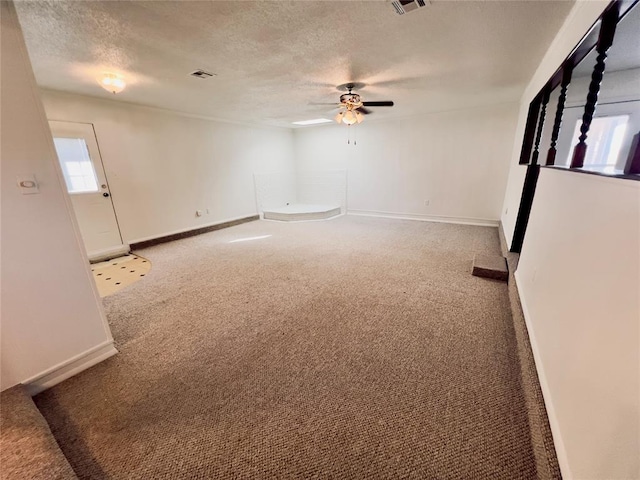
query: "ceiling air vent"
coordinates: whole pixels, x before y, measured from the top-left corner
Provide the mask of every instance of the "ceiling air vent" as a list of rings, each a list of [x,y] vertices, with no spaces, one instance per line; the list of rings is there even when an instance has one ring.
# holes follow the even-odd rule
[[[393,0],[392,4],[396,12],[400,15],[419,9],[419,8],[427,6],[430,0]]]
[[[215,76],[215,74],[202,70],[197,70],[192,72],[191,71],[190,75],[195,77],[204,79],[209,78]]]

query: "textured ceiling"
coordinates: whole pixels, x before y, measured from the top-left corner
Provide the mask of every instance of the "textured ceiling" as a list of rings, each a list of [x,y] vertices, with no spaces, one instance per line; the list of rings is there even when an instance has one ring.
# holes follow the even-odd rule
[[[606,66],[605,73],[616,71],[635,69],[640,67],[640,4],[638,4],[623,18],[617,26],[614,39],[614,43],[607,53]],[[575,78],[591,76],[596,61],[597,53],[594,48],[585,59],[574,69],[573,76]]]
[[[129,86],[114,99],[228,120],[290,127],[290,122],[322,116],[328,109],[308,103],[338,101],[335,86],[352,80],[368,84],[360,93],[364,100],[395,100],[394,108],[377,108],[371,118],[389,118],[518,99],[545,51],[572,6],[571,1],[434,1],[427,7],[399,17],[388,1],[147,1],[48,1],[16,2],[38,84],[46,88],[112,99],[113,95],[101,89],[94,79],[107,70],[123,74]],[[189,72],[202,68],[218,75],[206,80],[190,77]]]

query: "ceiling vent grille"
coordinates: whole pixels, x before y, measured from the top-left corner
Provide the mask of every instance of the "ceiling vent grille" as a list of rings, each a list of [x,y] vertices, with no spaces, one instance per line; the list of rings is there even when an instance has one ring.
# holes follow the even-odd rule
[[[411,12],[420,8],[428,5],[429,0],[393,0],[392,4],[397,14],[402,15]]]
[[[215,76],[215,74],[202,70],[197,70],[192,72],[191,71],[190,75],[195,77],[204,79],[209,78]]]

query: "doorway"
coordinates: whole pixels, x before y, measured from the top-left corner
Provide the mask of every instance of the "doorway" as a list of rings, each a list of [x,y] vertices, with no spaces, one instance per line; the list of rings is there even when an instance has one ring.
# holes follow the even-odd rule
[[[58,121],[49,121],[56,150],[66,185],[89,260],[93,262],[121,255],[129,251],[129,246],[124,243],[120,231],[107,179],[105,173],[94,129],[92,124]]]

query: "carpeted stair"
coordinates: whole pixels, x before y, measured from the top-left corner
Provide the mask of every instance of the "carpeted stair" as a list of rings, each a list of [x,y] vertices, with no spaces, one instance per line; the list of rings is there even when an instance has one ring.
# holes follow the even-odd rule
[[[505,282],[507,282],[509,278],[509,272],[507,263],[505,257],[498,255],[487,255],[477,254],[474,258],[472,275],[479,277],[487,278]]]

